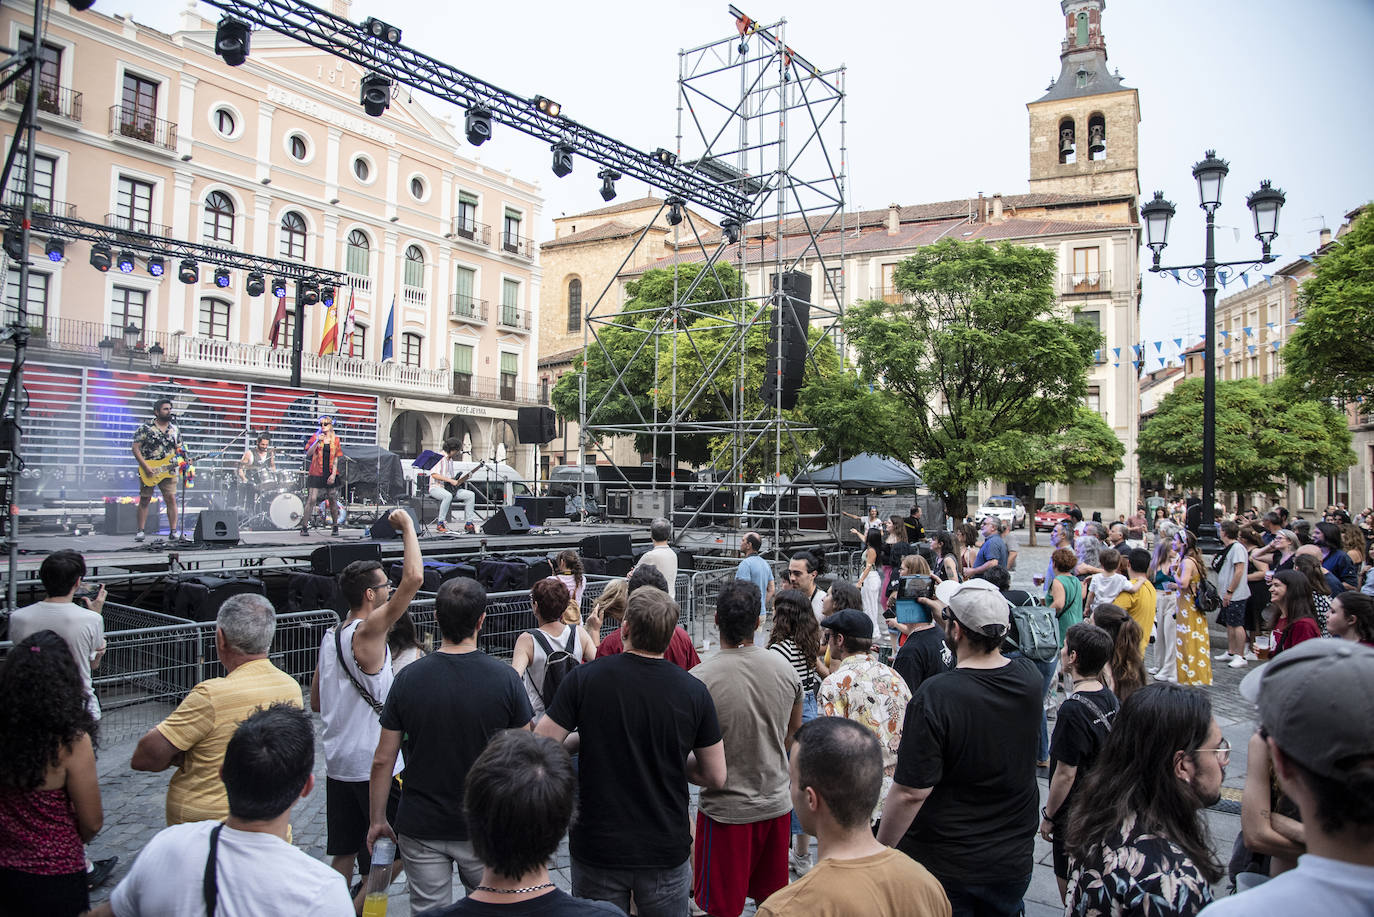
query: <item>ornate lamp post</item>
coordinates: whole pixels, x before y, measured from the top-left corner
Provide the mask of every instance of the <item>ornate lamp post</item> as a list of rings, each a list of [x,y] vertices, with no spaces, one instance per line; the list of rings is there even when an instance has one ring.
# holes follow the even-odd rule
[[[1215,252],[1215,212],[1220,206],[1223,183],[1230,166],[1209,149],[1203,160],[1194,165],[1193,176],[1197,182],[1201,207],[1206,215],[1204,261],[1198,264],[1161,267],[1160,256],[1167,244],[1168,232],[1176,208],[1159,192],[1139,211],[1146,228],[1147,244],[1153,253],[1152,273],[1186,271],[1188,286],[1203,286],[1205,312],[1203,455],[1203,489],[1200,526],[1198,534],[1199,549],[1213,554],[1221,548],[1217,535],[1215,513],[1215,326],[1216,274],[1218,267],[1249,267],[1274,261],[1270,246],[1276,236],[1279,214],[1285,199],[1283,192],[1273,188],[1268,180],[1262,181],[1260,188],[1247,197],[1247,204],[1253,215],[1256,239],[1262,244],[1262,254],[1258,260],[1217,262]]]

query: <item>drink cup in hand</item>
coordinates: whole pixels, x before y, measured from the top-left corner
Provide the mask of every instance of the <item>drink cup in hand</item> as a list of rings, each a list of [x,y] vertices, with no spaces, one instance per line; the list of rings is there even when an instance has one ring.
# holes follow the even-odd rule
[[[1045,580],[1045,576],[1042,574],[1035,574],[1032,579],[1035,586],[1040,587],[1044,585]]]

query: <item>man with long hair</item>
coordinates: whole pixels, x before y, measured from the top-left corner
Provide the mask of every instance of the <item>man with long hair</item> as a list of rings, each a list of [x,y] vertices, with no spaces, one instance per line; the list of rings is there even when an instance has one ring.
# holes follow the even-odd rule
[[[1212,851],[1201,810],[1219,801],[1230,748],[1212,714],[1209,696],[1199,689],[1157,682],[1136,692],[1122,705],[1101,753],[1070,806],[1066,839],[1070,874],[1065,914],[1143,913],[1141,902],[1149,899],[1148,913],[1162,917],[1191,917],[1212,900],[1210,885],[1221,877],[1223,868]]]

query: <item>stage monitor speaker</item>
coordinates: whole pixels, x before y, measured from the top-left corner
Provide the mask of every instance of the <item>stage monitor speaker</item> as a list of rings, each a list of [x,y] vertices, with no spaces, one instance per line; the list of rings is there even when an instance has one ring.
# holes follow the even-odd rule
[[[393,540],[399,538],[399,534],[389,522],[388,517],[391,511],[387,511],[368,529],[368,538],[378,541],[383,540]],[[410,515],[417,530],[420,526],[419,518],[414,508],[408,505],[396,508],[402,509]]]
[[[548,518],[566,517],[566,498],[556,496],[528,496],[523,495],[515,497],[515,505],[521,508],[525,511],[527,518],[532,525],[543,525]]]
[[[337,576],[349,564],[355,561],[381,561],[381,553],[380,546],[374,543],[352,543],[350,544],[329,544],[316,549],[310,555],[312,572],[318,575]]]
[[[237,513],[233,511],[219,510],[203,510],[198,514],[193,533],[193,543],[201,544],[237,545],[240,539]]]
[[[497,510],[482,526],[482,533],[489,535],[525,534],[529,532],[530,525],[523,509],[518,506],[502,505]]]
[[[529,443],[546,444],[556,437],[556,417],[552,408],[545,406],[529,406],[517,408],[517,424],[518,442],[524,444]]]
[[[579,542],[579,553],[584,557],[592,557],[605,558],[632,554],[631,536],[625,532],[615,534],[599,534],[586,536]]]

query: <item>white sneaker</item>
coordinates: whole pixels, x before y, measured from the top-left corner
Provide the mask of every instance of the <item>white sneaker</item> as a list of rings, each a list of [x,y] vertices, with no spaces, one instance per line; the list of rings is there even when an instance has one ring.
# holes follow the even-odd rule
[[[1259,661],[1259,657],[1251,650],[1247,650],[1244,655],[1243,658],[1248,661]]]
[[[1223,661],[1233,658],[1233,654],[1228,651],[1224,651],[1213,656],[1214,660]]]
[[[1228,664],[1229,667],[1234,668],[1240,668],[1248,666],[1248,661],[1242,656],[1235,656]]]
[[[143,531],[139,531],[134,534],[134,539],[136,543],[143,543],[145,540],[145,534]]]
[[[1160,670],[1159,667],[1151,667],[1147,670],[1149,675],[1153,677],[1158,675]]]
[[[812,867],[811,858],[809,853],[803,857],[799,857],[794,851],[790,851],[788,858],[790,871],[800,877],[806,875]]]

